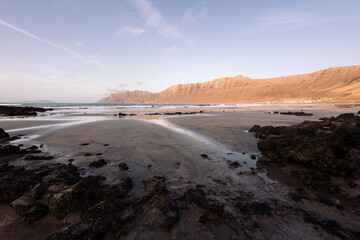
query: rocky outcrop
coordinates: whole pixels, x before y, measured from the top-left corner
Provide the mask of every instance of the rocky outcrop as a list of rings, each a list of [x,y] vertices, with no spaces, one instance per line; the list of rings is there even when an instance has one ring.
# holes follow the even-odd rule
[[[43,203],[36,201],[34,201],[28,198],[24,197],[20,197],[14,201],[10,204],[14,209],[16,213],[22,216],[26,222],[31,223],[32,223],[39,220],[45,216],[48,212],[48,208]]]
[[[0,130],[0,140],[6,139],[10,137],[8,133],[6,133],[1,127]]]
[[[258,143],[258,147],[262,154],[277,162],[294,162],[302,164],[310,168],[313,168],[325,173],[348,178],[356,178],[360,177],[360,116],[350,113],[346,114],[342,114],[337,117],[323,118],[316,122],[306,121],[300,124],[287,127],[275,127],[269,126],[261,127],[256,125],[249,130],[255,133],[255,136],[262,139]]]
[[[29,116],[36,116],[37,114],[37,112],[43,112],[52,110],[54,110],[50,108],[46,108],[28,107],[23,107],[5,106],[0,106],[0,115],[11,116],[18,116],[22,115]]]
[[[360,65],[355,66],[331,68],[308,74],[290,76],[267,79],[252,79],[240,75],[235,77],[226,77],[203,83],[183,84],[172,86],[165,90],[159,93],[152,93],[144,91],[125,91],[112,94],[108,97],[98,101],[104,103],[126,103],[149,104],[159,103],[178,104],[197,104],[206,103],[210,104],[223,103],[242,103],[270,101],[274,101],[288,99],[303,99],[301,101],[318,101],[322,99],[325,101],[341,101],[360,100]]]

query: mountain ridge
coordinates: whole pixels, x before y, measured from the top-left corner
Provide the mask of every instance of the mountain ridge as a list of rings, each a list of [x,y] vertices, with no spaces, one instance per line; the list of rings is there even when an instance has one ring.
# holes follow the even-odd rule
[[[317,101],[328,101],[332,102],[353,101],[360,101],[360,65],[354,65],[343,67],[334,67],[306,74],[301,74],[272,78],[253,79],[240,75],[233,77],[226,77],[200,83],[191,83],[174,85],[159,93],[153,93],[146,91],[134,90],[136,91],[125,91],[114,93],[98,102],[103,103],[123,103],[146,104],[219,104],[267,102],[276,101],[280,101],[284,99],[313,99]]]

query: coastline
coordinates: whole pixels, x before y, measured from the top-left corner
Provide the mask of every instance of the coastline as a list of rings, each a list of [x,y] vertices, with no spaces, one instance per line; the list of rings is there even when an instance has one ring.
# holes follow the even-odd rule
[[[359,231],[360,216],[350,209],[340,210],[315,201],[295,202],[286,196],[299,186],[287,184],[288,178],[276,168],[261,165],[257,160],[261,155],[257,147],[258,140],[248,130],[254,125],[290,126],[307,120],[316,121],[322,117],[336,116],[341,113],[358,111],[358,106],[342,108],[322,104],[318,105],[270,107],[266,108],[253,107],[236,109],[179,108],[123,111],[119,109],[93,114],[76,113],[21,119],[0,119],[0,127],[14,135],[24,135],[15,143],[21,143],[28,147],[43,144],[44,155],[55,156],[51,161],[38,161],[15,160],[9,163],[16,166],[45,165],[58,163],[67,164],[70,158],[72,164],[77,167],[81,177],[86,177],[92,175],[105,177],[104,184],[116,185],[124,178],[132,178],[133,188],[128,194],[128,199],[135,201],[146,196],[147,191],[143,183],[155,176],[160,176],[166,178],[166,186],[171,195],[180,196],[190,189],[202,186],[210,199],[220,204],[238,220],[229,225],[223,222],[218,225],[213,222],[201,226],[197,221],[203,210],[185,211],[181,214],[180,223],[169,232],[144,224],[143,220],[137,220],[142,227],[128,230],[125,235],[130,239],[151,237],[167,239],[174,239],[176,233],[180,239],[188,235],[212,239],[230,238],[230,236],[251,236],[256,239],[267,237],[280,237],[298,239],[303,237],[299,232],[304,233],[308,238],[333,237],[331,233],[316,229],[302,220],[302,216],[289,208],[299,207],[319,216],[335,220],[348,229]],[[19,235],[13,235],[10,230],[15,223],[23,237],[36,230],[43,233],[38,235],[40,239],[60,228],[68,226],[76,222],[79,216],[74,214],[64,220],[59,221],[50,213],[43,219],[35,223],[35,228],[26,227],[19,216],[13,214],[10,207],[1,204],[4,219],[0,227],[0,236],[5,236],[9,239],[19,239]],[[266,202],[273,211],[282,213],[273,217],[250,213],[252,221],[246,223],[243,213],[238,212],[235,205],[240,199],[245,202]],[[165,116],[148,116],[143,113],[156,112],[175,112],[204,111],[204,114]],[[274,111],[300,111],[315,114],[311,116],[299,116],[274,114]],[[108,164],[99,168],[88,167],[90,163],[103,158]],[[113,115],[120,111],[127,113],[136,113],[136,117],[119,118]],[[130,170],[119,170],[119,163],[125,163]],[[233,223],[241,227],[237,231],[230,227]],[[251,232],[251,223],[260,225]],[[214,217],[215,223],[222,218]],[[241,166],[234,164],[236,158]],[[309,198],[317,198],[309,194]]]

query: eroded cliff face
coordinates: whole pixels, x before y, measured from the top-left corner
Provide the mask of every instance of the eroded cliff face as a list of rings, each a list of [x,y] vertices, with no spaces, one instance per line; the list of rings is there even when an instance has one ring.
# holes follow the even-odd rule
[[[152,93],[145,91],[136,90],[131,92],[127,91],[111,94],[110,96],[99,101],[101,103],[137,103],[135,104],[150,103],[187,104],[214,103],[242,103],[272,101],[287,99],[309,98],[322,99],[322,98],[333,101],[347,101],[360,100],[360,65],[354,66],[331,68],[307,74],[265,79],[252,79],[241,76],[221,78],[209,82],[189,84],[181,84],[173,86],[159,93]]]

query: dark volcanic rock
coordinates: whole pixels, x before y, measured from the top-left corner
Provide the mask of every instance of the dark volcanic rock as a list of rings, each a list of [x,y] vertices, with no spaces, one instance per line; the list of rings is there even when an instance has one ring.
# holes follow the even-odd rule
[[[31,200],[25,197],[20,197],[14,201],[10,204],[14,209],[16,213],[22,216],[26,222],[32,223],[39,220],[45,216],[48,212],[48,209],[43,203]]]
[[[109,201],[103,201],[93,206],[87,210],[83,217],[84,221],[90,224],[91,228],[94,232],[100,233],[104,233],[111,229],[114,224],[116,224],[116,217],[112,215],[117,211],[115,204]]]
[[[129,170],[129,168],[126,163],[121,163],[117,166],[121,169],[124,170]]]
[[[0,145],[0,156],[6,156],[16,154],[20,154],[21,152],[20,147],[18,146],[10,145],[6,145],[2,147]]]
[[[0,203],[9,203],[13,201],[21,196],[32,186],[36,185],[41,179],[41,177],[36,175],[33,171],[27,170],[23,168],[8,168],[9,171],[4,172],[0,174]]]
[[[226,217],[225,210],[224,212],[223,206],[215,202],[210,201],[206,196],[203,190],[198,186],[194,189],[189,189],[186,194],[186,196],[189,200],[189,201],[194,203],[198,206],[202,208],[207,210],[213,214],[217,215],[218,217],[222,218]]]
[[[203,113],[203,111],[198,111],[200,112],[173,112],[157,113],[159,112],[151,113],[147,113],[144,115],[189,115]]]
[[[101,160],[94,161],[88,165],[90,166],[88,167],[93,167],[97,168],[100,167],[107,165],[107,162],[103,159],[99,159]]]
[[[4,162],[0,164],[0,173],[3,173],[11,170],[11,167],[10,167],[8,162]]]
[[[71,212],[80,210],[81,211],[85,211],[91,206],[95,204],[101,200],[102,196],[102,187],[100,181],[100,177],[89,176],[85,178],[65,191],[57,194],[52,197],[50,201],[50,209],[56,214],[57,218],[61,219]]]
[[[273,127],[269,126],[263,127],[256,125],[249,131],[256,133],[256,136],[262,139],[258,143],[258,148],[264,155],[277,162],[296,162],[318,170],[324,172],[339,176],[349,177],[360,177],[360,127],[356,125],[360,123],[360,116],[352,114],[342,114],[335,118],[323,118],[318,122],[306,121],[297,125],[293,125],[289,127]]]
[[[229,161],[228,164],[228,165],[230,169],[234,169],[242,166],[241,165],[238,161],[231,162],[233,161]]]
[[[264,202],[258,203],[260,202],[253,202],[247,203],[249,202],[242,203],[244,202],[238,202],[236,205],[242,213],[249,214],[256,214],[272,216],[271,209],[268,203]]]
[[[9,134],[5,132],[1,127],[0,130],[0,140],[9,138],[11,136]]]
[[[54,110],[50,108],[45,108],[27,107],[20,107],[0,106],[0,115],[11,116],[25,115],[32,116],[36,116],[37,114],[37,112],[42,112]]]
[[[93,234],[90,228],[90,225],[82,222],[80,222],[53,234],[48,237],[47,236],[47,240],[91,240],[100,239],[100,238]]]
[[[42,160],[51,160],[55,158],[52,156],[39,156],[33,155],[29,155],[25,157],[25,160],[29,161]]]
[[[138,203],[138,208],[143,211],[142,218],[146,226],[153,227],[161,227],[167,229],[171,228],[175,224],[180,220],[180,215],[179,208],[176,202],[167,195],[168,191],[167,191],[165,182],[165,178],[156,176],[151,179],[147,179],[142,182],[144,186],[150,193],[146,196],[141,199]]]
[[[310,116],[314,115],[310,113],[306,113],[302,111],[298,112],[280,112],[280,114],[287,115],[304,116]]]
[[[81,178],[77,167],[70,163],[66,165],[62,164],[54,164],[48,167],[39,168],[37,171],[45,176],[48,175],[50,183],[53,184],[57,185],[59,184],[72,185],[80,181],[83,178]]]

